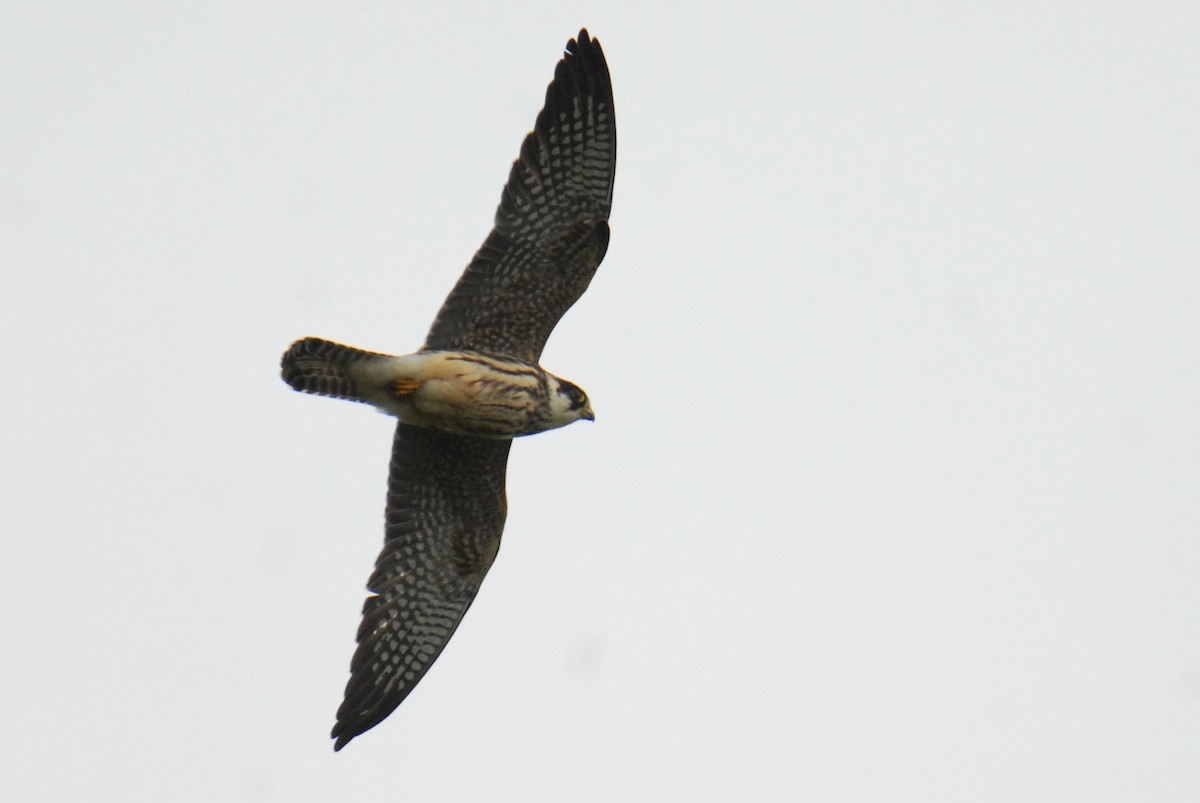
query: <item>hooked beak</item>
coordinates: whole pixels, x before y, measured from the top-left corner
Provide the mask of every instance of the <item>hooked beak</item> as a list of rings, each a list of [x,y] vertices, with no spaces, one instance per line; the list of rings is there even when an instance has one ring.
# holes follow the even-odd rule
[[[581,418],[591,421],[595,421],[594,412],[589,404],[581,413]]]

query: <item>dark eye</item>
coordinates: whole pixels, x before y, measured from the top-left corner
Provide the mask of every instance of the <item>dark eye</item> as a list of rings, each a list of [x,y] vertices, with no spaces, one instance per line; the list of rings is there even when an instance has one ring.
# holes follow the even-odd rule
[[[586,395],[579,386],[571,385],[565,386],[566,394],[570,401],[573,408],[578,408],[584,406],[587,401]]]

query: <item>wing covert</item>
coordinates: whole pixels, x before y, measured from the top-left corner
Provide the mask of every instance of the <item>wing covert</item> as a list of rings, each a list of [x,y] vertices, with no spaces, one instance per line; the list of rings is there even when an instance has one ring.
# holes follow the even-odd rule
[[[332,735],[336,739],[335,750],[379,723],[401,703],[441,653],[474,598],[497,552],[506,515],[505,470],[511,441],[466,437],[398,423],[391,457],[384,546],[367,587],[374,594],[366,599],[350,676]]]
[[[532,131],[526,136],[501,197],[493,229],[438,312],[423,349],[467,350],[506,355],[536,363],[554,326],[586,289],[606,251],[616,156],[616,134],[610,77],[601,45],[581,29],[577,39],[569,40]]]

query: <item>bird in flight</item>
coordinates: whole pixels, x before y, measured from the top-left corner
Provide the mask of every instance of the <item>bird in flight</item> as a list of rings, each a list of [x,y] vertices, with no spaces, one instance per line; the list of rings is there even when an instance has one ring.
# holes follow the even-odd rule
[[[422,348],[412,355],[389,356],[310,337],[295,342],[282,357],[282,379],[295,390],[367,403],[398,418],[390,464],[383,547],[370,578],[349,679],[332,734],[336,751],[386,718],[416,686],[445,647],[476,594],[497,553],[506,516],[505,475],[511,439],[594,418],[590,402],[581,388],[542,369],[537,363],[552,329],[588,286],[607,249],[616,153],[616,132],[610,76],[600,43],[583,30],[566,45],[533,130],[526,136],[503,191],[491,231],[438,312]]]

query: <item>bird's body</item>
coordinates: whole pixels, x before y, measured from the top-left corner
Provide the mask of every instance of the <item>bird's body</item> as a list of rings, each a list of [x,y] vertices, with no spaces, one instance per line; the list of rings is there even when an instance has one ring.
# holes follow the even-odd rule
[[[368,403],[410,425],[426,427],[460,435],[495,438],[512,438],[541,432],[594,417],[585,394],[578,387],[545,371],[540,366],[522,361],[463,351],[426,351],[400,357],[364,351],[315,338],[306,338],[293,344],[284,358],[284,379],[291,387],[308,392]]]
[[[616,154],[616,134],[609,74],[600,45],[582,29],[558,64],[533,131],[526,136],[503,191],[493,229],[440,309],[421,350],[395,357],[314,338],[299,339],[282,357],[282,378],[296,390],[368,403],[398,418],[390,466],[384,544],[370,579],[348,685],[333,733],[336,750],[386,718],[413,689],[441,652],[467,610],[496,555],[506,516],[505,470],[512,439],[594,417],[586,396],[578,387],[543,370],[537,362],[555,324],[586,289],[606,252]]]

